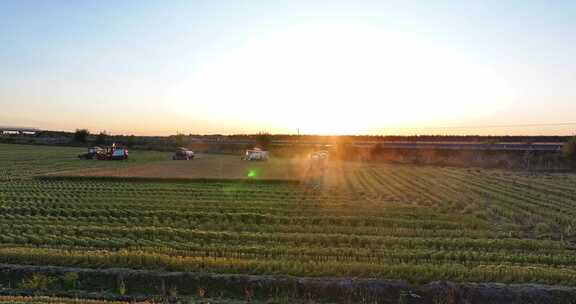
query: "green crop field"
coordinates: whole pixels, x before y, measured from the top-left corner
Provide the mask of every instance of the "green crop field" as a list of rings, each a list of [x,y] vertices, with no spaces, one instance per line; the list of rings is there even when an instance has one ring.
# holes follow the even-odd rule
[[[165,159],[166,154],[150,152],[132,152],[134,159],[126,163],[84,162],[73,159],[80,149],[0,145],[0,263],[72,266],[95,268],[122,267],[176,271],[270,275],[354,277],[401,279],[416,283],[438,280],[485,282],[529,282],[576,286],[576,254],[573,243],[576,236],[576,175],[540,175],[490,170],[408,166],[367,163],[330,162],[323,174],[307,172],[302,183],[223,181],[200,181],[90,177],[35,177],[35,175],[71,170],[86,167],[142,165]]]

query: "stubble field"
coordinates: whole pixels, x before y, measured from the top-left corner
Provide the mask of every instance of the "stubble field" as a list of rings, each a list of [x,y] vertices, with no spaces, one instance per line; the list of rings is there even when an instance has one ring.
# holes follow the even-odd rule
[[[576,257],[573,241],[576,236],[576,175],[538,175],[492,170],[408,166],[368,163],[328,162],[324,170],[309,168],[307,161],[278,159],[265,163],[244,162],[234,156],[208,156],[191,161],[165,161],[170,154],[150,152],[133,152],[128,163],[75,160],[78,149],[5,145],[0,146],[0,263],[68,266],[94,268],[124,267],[142,269],[238,274],[399,279],[415,283],[424,283],[436,280],[483,282],[528,283],[576,286]],[[251,179],[246,173],[255,170],[260,181],[244,182],[237,178]],[[204,178],[199,180],[187,180],[183,178]]]

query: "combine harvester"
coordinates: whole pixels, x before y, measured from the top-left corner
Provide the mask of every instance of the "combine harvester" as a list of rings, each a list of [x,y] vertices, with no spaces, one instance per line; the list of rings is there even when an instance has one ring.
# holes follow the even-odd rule
[[[324,150],[323,150],[312,153],[309,158],[313,161],[323,162],[328,159],[329,153],[328,155],[328,151]]]
[[[194,157],[195,156],[193,151],[187,149],[182,147],[179,147],[173,156],[172,159],[175,160],[192,160]]]
[[[269,152],[267,151],[262,150],[259,148],[253,148],[255,149],[246,150],[244,155],[242,158],[243,160],[256,161],[264,161],[268,160],[269,156]]]
[[[311,164],[312,169],[319,169],[324,170],[326,161],[328,160],[329,156],[328,151],[324,150],[321,150],[310,154],[310,158]]]

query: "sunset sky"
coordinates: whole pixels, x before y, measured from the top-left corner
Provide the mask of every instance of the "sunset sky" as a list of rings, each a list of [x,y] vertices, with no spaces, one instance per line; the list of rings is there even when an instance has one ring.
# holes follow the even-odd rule
[[[64,1],[0,0],[0,124],[59,130],[90,129],[93,133],[105,130],[112,133],[155,135],[182,133],[251,133],[256,132],[322,134],[555,134],[576,134],[576,1],[174,1]]]

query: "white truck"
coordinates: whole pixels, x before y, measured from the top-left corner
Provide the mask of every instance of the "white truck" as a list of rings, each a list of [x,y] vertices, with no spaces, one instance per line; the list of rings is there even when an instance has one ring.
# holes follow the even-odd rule
[[[269,156],[269,152],[267,151],[262,150],[258,148],[256,148],[252,149],[246,150],[244,155],[242,159],[244,160],[255,161],[263,161],[268,160]]]

